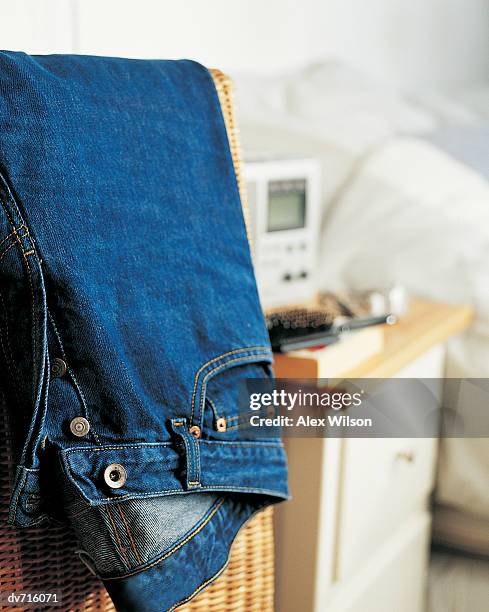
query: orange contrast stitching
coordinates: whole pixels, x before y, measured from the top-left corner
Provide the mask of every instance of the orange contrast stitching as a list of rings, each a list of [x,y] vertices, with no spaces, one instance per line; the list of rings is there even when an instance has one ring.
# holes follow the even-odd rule
[[[0,261],[6,255],[9,250],[17,244],[19,244],[22,250],[21,242],[20,244],[20,239],[21,239],[27,236],[27,233],[24,233],[16,238],[9,246],[5,248],[3,252],[0,255]]]
[[[191,422],[193,422],[194,408],[195,398],[197,390],[198,379],[202,371],[207,367],[213,363],[230,355],[235,354],[239,352],[244,352],[258,350],[262,350],[270,352],[270,347],[260,346],[256,346],[254,347],[246,347],[233,350],[220,355],[208,361],[201,366],[195,375],[194,384],[191,403],[192,407],[191,418]]]
[[[221,499],[199,527],[186,538],[176,546],[149,565],[142,568],[136,571],[130,572],[122,576],[114,577],[103,578],[103,580],[115,580],[131,576],[151,568],[158,564],[167,558],[172,554],[178,550],[197,535],[207,524],[219,509],[222,505],[224,503],[224,499]]]
[[[118,531],[109,508],[109,506],[107,506],[104,508],[108,516],[111,523],[114,535],[117,541],[118,546],[121,554],[124,558],[125,564],[128,569],[130,566],[127,555],[126,549],[122,545],[118,532]]]
[[[202,384],[204,388],[206,382],[211,375],[215,373],[233,363],[239,362],[243,363],[251,361],[256,361],[257,355],[250,355],[248,356],[238,357],[219,365],[207,372],[204,378]],[[201,415],[204,407],[205,399],[205,394],[202,394],[200,405],[200,410],[199,415]]]
[[[131,547],[135,555],[140,563],[142,563],[142,560],[136,548],[134,540],[130,529],[127,521],[120,504],[117,504],[116,506],[124,523],[126,530],[128,536],[131,544]]]
[[[24,224],[22,224],[17,228],[13,228],[15,229],[11,232],[4,238],[0,241],[0,246],[5,242],[18,231],[24,228],[25,227]]]

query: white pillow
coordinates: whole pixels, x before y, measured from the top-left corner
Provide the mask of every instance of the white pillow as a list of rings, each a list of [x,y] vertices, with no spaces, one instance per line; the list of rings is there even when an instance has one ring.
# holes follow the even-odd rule
[[[331,209],[326,208],[326,222],[322,239],[321,266],[321,285],[328,290],[342,284],[360,288],[383,286],[396,282],[405,284],[413,293],[440,300],[479,303],[481,316],[489,321],[489,288],[486,263],[489,250],[489,184],[474,172],[426,142],[412,139],[399,139],[382,148],[359,164],[342,196]]]

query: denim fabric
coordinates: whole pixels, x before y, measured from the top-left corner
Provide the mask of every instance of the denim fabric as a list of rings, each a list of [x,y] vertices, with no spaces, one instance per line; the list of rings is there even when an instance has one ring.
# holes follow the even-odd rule
[[[30,56],[15,52],[0,52],[0,357],[2,361],[2,390],[7,394],[20,450],[9,519],[19,526],[31,526],[51,516],[70,519],[80,540],[82,558],[107,584],[119,610],[168,610],[212,580],[221,571],[238,528],[260,507],[287,497],[286,459],[280,440],[238,436],[232,424],[237,415],[237,389],[244,378],[271,377],[271,352],[257,294],[237,186],[219,102],[210,73],[196,62],[135,60],[82,56]],[[116,490],[105,483],[103,470],[112,463],[123,464],[128,476],[124,485]],[[83,416],[91,424],[88,435],[78,438],[70,432],[70,421]],[[50,377],[50,364],[60,358],[68,365],[63,377]],[[218,431],[217,420],[223,417],[231,424],[227,432]],[[191,436],[191,426],[200,426],[202,437]]]

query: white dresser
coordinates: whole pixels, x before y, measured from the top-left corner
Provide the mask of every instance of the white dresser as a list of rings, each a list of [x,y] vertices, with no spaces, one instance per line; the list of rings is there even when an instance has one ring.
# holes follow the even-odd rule
[[[288,449],[292,500],[276,510],[276,610],[280,612],[422,612],[424,605],[431,522],[430,497],[434,484],[437,454],[437,440],[424,438],[408,439],[307,439],[289,438],[286,443]],[[378,378],[395,377],[439,379],[443,377],[445,345],[448,338],[466,327],[471,320],[471,309],[416,301],[404,320],[393,328],[386,329],[385,351],[343,376],[353,378]],[[441,381],[436,390],[441,394]]]

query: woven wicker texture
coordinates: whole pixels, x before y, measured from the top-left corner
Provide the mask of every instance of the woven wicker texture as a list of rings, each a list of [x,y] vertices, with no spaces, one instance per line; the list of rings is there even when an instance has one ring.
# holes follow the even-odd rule
[[[75,539],[73,534],[68,528],[59,526],[42,526],[34,528],[16,529],[7,525],[8,506],[12,483],[13,463],[12,437],[5,403],[0,400],[0,587],[1,591],[61,591],[63,598],[63,604],[60,610],[77,610],[88,612],[93,610],[104,611],[114,610],[111,600],[99,581],[91,575],[75,554]],[[21,607],[8,607],[9,610],[17,612],[26,609]]]
[[[70,528],[50,525],[20,530],[6,525],[14,464],[11,432],[5,403],[0,399],[0,591],[61,591],[63,599],[62,605],[53,609],[61,611],[85,612],[114,610],[113,604],[100,581],[91,575],[75,554],[76,541]],[[219,578],[187,604],[179,609],[187,611],[232,612],[266,612],[273,609],[273,575],[274,571],[272,509],[267,509],[256,516],[242,529],[233,546],[228,566]],[[218,70],[212,70],[224,116],[246,220],[249,229],[246,196],[240,170],[241,162],[237,128],[233,111],[232,84],[229,78]],[[9,612],[20,612],[26,608],[8,607]],[[28,610],[44,610],[49,608],[32,608]]]

